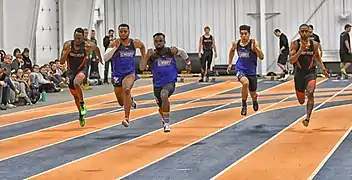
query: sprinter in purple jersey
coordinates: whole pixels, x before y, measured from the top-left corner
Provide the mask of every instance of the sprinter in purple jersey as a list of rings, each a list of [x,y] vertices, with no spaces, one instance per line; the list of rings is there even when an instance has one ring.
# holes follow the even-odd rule
[[[235,66],[235,72],[236,76],[242,85],[242,106],[241,115],[246,116],[247,114],[247,105],[248,89],[253,102],[253,107],[254,111],[258,111],[259,105],[257,100],[258,96],[257,92],[257,82],[256,73],[257,63],[257,59],[264,60],[264,55],[262,51],[259,47],[258,42],[253,39],[250,39],[250,31],[251,27],[247,25],[243,25],[239,27],[240,35],[240,40],[233,42],[229,54],[229,61],[227,70],[228,74],[232,67],[232,61],[237,49],[238,55],[238,59]]]
[[[119,32],[119,39],[115,40],[111,42],[109,47],[104,55],[104,58],[106,61],[112,59],[112,83],[114,87],[114,91],[119,104],[124,107],[125,113],[125,119],[121,122],[125,127],[129,127],[129,119],[131,106],[136,107],[136,103],[133,99],[131,93],[134,83],[138,78],[135,71],[135,59],[136,49],[139,48],[141,53],[142,59],[145,55],[145,47],[143,43],[139,40],[135,39],[134,40],[129,38],[130,29],[127,24],[120,24],[118,28]]]
[[[187,69],[190,69],[191,62],[188,55],[183,49],[176,47],[165,47],[165,35],[162,33],[157,33],[153,36],[155,49],[148,49],[147,54],[143,60],[140,64],[140,70],[143,71],[145,70],[148,64],[152,71],[153,75],[154,94],[157,103],[159,107],[159,112],[162,118],[164,132],[170,132],[171,130],[169,123],[170,103],[169,98],[173,93],[175,89],[175,84],[177,81],[178,72],[175,57],[175,55],[179,55],[184,59],[186,63]]]

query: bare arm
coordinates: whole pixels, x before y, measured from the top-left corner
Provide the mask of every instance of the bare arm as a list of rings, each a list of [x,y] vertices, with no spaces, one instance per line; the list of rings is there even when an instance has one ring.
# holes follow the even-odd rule
[[[71,45],[70,46],[70,41],[66,41],[64,44],[63,51],[62,49],[60,60],[60,64],[65,64],[68,58],[69,53]]]
[[[213,45],[215,56],[217,56],[217,52],[216,45],[214,37],[213,39],[212,42],[213,40]]]
[[[142,71],[146,70],[147,66],[147,64],[150,59],[154,53],[154,50],[152,49],[148,49],[148,50],[144,57],[142,58],[141,59],[139,66],[140,70]]]
[[[254,40],[255,43],[254,44],[253,50],[257,55],[260,60],[263,60],[264,59],[264,55],[261,49],[260,49],[258,41]]]
[[[146,53],[146,51],[145,46],[143,42],[137,39],[136,39],[132,42],[134,42],[135,47],[140,49],[141,57],[143,59]]]
[[[302,52],[302,48],[300,48],[297,52],[296,50],[297,48],[297,44],[294,42],[292,42],[290,46],[290,55],[289,59],[291,64],[295,64],[298,60],[298,59]]]
[[[350,46],[347,39],[346,41],[345,39],[345,45],[348,50],[349,54],[351,51],[351,50]]]
[[[318,43],[319,47],[320,55],[322,58],[323,54],[322,47],[320,43]]]
[[[102,65],[103,63],[102,61],[103,59],[101,55],[100,49],[99,48],[96,44],[89,41],[85,42],[87,43],[87,50],[89,50],[93,51],[98,55],[99,61]]]
[[[203,46],[203,42],[202,44],[203,38],[203,36],[201,36],[199,41],[198,54],[200,56],[202,52]]]
[[[237,42],[234,41],[232,44],[231,48],[229,52],[229,56],[228,63],[229,67],[231,65],[232,66],[233,59],[237,48]]]
[[[325,70],[326,69],[323,63],[320,55],[318,50],[319,48],[319,43],[315,42],[314,43],[314,53],[315,59],[316,59],[318,64],[322,70]]]
[[[320,44],[316,42],[314,42],[314,53],[315,59],[322,70],[324,75],[325,75],[328,79],[330,75],[329,75],[328,71],[325,67],[322,61],[321,54],[320,56],[318,49],[321,47],[319,46]]]

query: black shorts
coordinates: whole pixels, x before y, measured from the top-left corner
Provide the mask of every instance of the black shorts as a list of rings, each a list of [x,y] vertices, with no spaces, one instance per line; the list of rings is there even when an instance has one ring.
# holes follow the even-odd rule
[[[352,54],[344,53],[340,53],[340,59],[342,63],[352,62]]]
[[[305,92],[306,89],[308,84],[311,80],[316,80],[317,76],[317,74],[315,70],[312,70],[307,73],[297,72],[295,72],[294,79],[295,86],[295,90],[299,92]]]
[[[154,95],[156,99],[156,103],[157,103],[160,108],[162,104],[161,95],[161,91],[164,89],[168,91],[169,93],[168,97],[169,97],[174,93],[175,89],[175,83],[169,83],[167,84],[162,87],[155,87],[154,85]]]
[[[257,89],[257,79],[256,75],[245,75],[243,72],[236,70],[235,71],[236,76],[239,82],[242,77],[246,77],[247,78],[249,82],[249,86],[248,88],[250,92],[255,92]]]
[[[210,69],[210,67],[212,63],[213,55],[213,51],[211,50],[204,50],[204,54],[202,56],[200,60],[201,62],[201,68],[205,70],[206,68],[209,69]]]
[[[288,60],[288,54],[287,53],[283,53],[279,55],[277,63],[284,65],[286,65]]]
[[[86,71],[87,70],[83,69],[79,71],[67,70],[67,76],[69,79],[69,88],[71,89],[75,89],[74,85],[74,81],[76,77],[79,73],[83,73],[86,77],[87,75],[86,76]]]

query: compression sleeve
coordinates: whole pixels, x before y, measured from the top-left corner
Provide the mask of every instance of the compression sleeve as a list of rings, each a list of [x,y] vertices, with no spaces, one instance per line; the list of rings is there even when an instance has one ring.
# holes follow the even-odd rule
[[[104,61],[107,61],[111,59],[117,49],[117,47],[113,47],[115,48],[108,48],[104,54],[103,59],[104,57]]]
[[[181,56],[181,59],[182,57],[185,61],[187,65],[190,65],[191,63],[190,59],[188,55],[184,49],[177,47],[178,51],[177,50],[177,55]]]

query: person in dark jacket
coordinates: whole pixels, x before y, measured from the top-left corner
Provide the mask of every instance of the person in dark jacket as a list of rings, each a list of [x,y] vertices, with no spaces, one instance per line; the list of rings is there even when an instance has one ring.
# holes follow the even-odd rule
[[[104,48],[105,46],[105,51],[107,50],[109,46],[111,41],[115,40],[114,35],[114,31],[115,30],[111,29],[107,32],[109,33],[108,35],[104,37],[103,42]],[[113,61],[109,60],[105,62],[104,77],[104,83],[109,84],[108,79],[109,66],[110,64],[112,68],[112,62]]]
[[[24,64],[22,68],[24,69],[28,68],[31,69],[32,67],[32,62],[30,58],[29,57],[29,49],[27,48],[25,48],[22,54],[22,59],[23,57]]]

